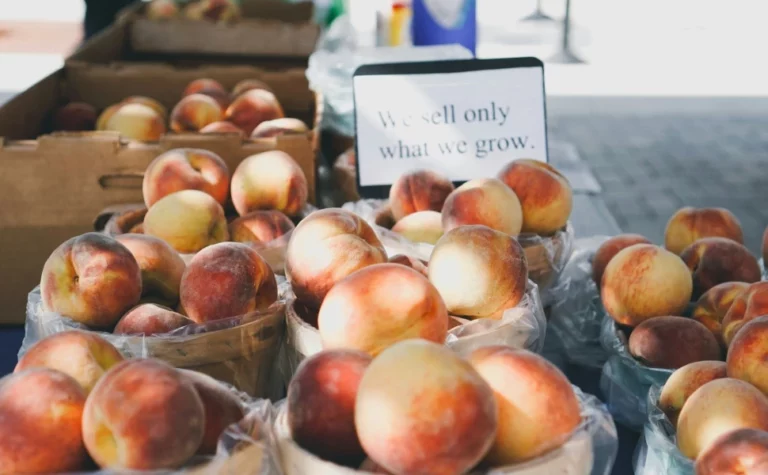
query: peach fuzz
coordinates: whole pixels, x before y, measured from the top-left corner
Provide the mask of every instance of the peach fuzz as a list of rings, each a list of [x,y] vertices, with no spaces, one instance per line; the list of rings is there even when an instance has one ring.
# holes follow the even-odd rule
[[[657,368],[676,369],[696,361],[711,360],[719,360],[721,356],[721,348],[713,334],[702,324],[690,318],[674,316],[663,316],[651,318],[640,323],[631,333],[628,343],[629,353],[646,366]]]
[[[183,97],[189,96],[193,94],[201,94],[206,95],[214,99],[220,106],[224,110],[229,106],[230,100],[228,91],[216,80],[207,78],[195,79],[187,85],[183,93]]]
[[[761,273],[757,259],[752,255],[746,247],[728,238],[711,237],[700,239],[689,246],[679,255],[689,268],[693,278],[693,297],[698,298],[709,289],[721,283],[733,281],[751,283],[759,281],[761,277]]]
[[[428,263],[420,259],[414,258],[414,257],[402,254],[398,254],[394,256],[391,256],[388,260],[389,263],[402,265],[410,268],[415,270],[426,277],[428,277]]]
[[[592,261],[592,277],[598,288],[601,284],[602,276],[608,263],[618,252],[626,248],[635,244],[653,244],[650,240],[638,234],[620,234],[605,241],[597,250]]]
[[[521,204],[523,217],[522,232],[543,235],[551,235],[565,227],[572,211],[573,202],[571,186],[566,178],[557,170],[549,164],[540,161],[529,159],[519,159],[510,163],[499,172],[498,178],[511,188],[518,198]]]
[[[680,315],[690,302],[693,286],[690,272],[683,261],[676,255],[660,247],[647,244],[636,244],[619,251],[607,265],[601,281],[601,298],[606,311],[617,323],[630,326],[635,326],[648,319],[659,316]]]
[[[41,278],[41,292],[43,307],[47,310],[61,314],[83,324],[96,328],[108,328],[114,325],[124,312],[138,303],[142,290],[141,272],[137,261],[127,248],[112,238],[100,233],[91,232],[69,239],[54,250],[44,265]]]
[[[431,244],[435,244],[443,234],[442,221],[442,215],[438,212],[429,210],[427,211],[419,211],[406,216],[394,224],[392,231],[401,235],[405,238],[413,242],[421,242]]]
[[[192,320],[166,307],[155,304],[145,303],[132,309],[123,316],[118,322],[113,333],[119,335],[139,335],[150,336],[164,334],[194,323]]]
[[[216,121],[218,122],[213,122],[200,129],[199,133],[208,134],[236,134],[242,138],[244,135],[243,131],[232,123],[225,121]]]
[[[82,102],[70,102],[57,110],[54,116],[54,131],[84,131],[93,130],[95,126],[97,118],[97,114],[95,108],[89,104]]]
[[[178,302],[181,278],[186,266],[184,261],[175,249],[161,239],[143,234],[128,233],[116,236],[115,239],[129,250],[136,260],[141,271],[142,285],[142,297],[147,298],[155,298],[172,305]]]
[[[226,119],[241,128],[246,135],[250,136],[256,127],[263,122],[276,119],[283,118],[284,114],[282,107],[273,93],[264,89],[251,89],[244,92],[235,98],[227,109],[225,115]]]
[[[726,363],[721,361],[697,361],[683,366],[675,371],[664,384],[659,398],[658,405],[673,425],[676,425],[679,414],[688,398],[700,387],[713,380],[727,377]]]
[[[515,237],[520,233],[523,223],[523,216],[520,202],[514,192],[502,182],[496,179],[473,179],[460,186],[449,195],[445,201],[442,211],[442,222],[444,231],[449,231],[463,225],[482,225]]]
[[[308,187],[307,180],[301,168],[291,156],[281,151],[275,150],[249,156],[240,163],[232,176],[231,185],[231,196],[234,207],[241,216],[253,211],[264,209],[274,209],[291,216],[298,214],[306,204],[308,197]]]
[[[189,189],[199,190],[207,193],[223,206],[227,203],[229,191],[229,171],[224,161],[216,154],[207,150],[190,148],[179,148],[170,150],[159,155],[148,165],[143,178],[142,189],[145,205],[149,208],[160,199],[174,192]]]
[[[751,320],[757,317],[768,315],[768,282],[758,282],[750,285],[737,296],[723,318],[722,325],[722,333],[725,344],[729,346],[736,335],[743,326]]]
[[[751,320],[746,323],[735,336],[729,348],[726,361],[728,372],[728,376],[748,382],[761,390],[764,394],[768,395],[768,369],[765,363],[768,358],[768,315]]]
[[[194,253],[209,245],[229,240],[226,218],[222,206],[212,197],[206,193],[196,190],[183,190],[166,196],[155,203],[148,211],[144,220],[144,233],[164,240],[180,253]]]
[[[292,231],[295,227],[292,221],[284,214],[279,211],[273,210],[263,210],[259,211],[254,211],[238,218],[229,223],[229,230],[231,239],[236,242],[247,243],[267,243],[286,235]]]
[[[303,121],[293,118],[280,118],[262,122],[256,127],[251,134],[251,138],[255,139],[262,138],[267,138],[285,135],[291,135],[304,134],[310,131],[309,129]]]
[[[694,460],[720,437],[738,429],[750,428],[768,430],[768,398],[755,387],[741,380],[729,378],[722,378],[708,382],[692,393],[682,408],[677,422],[677,443],[682,455]]]
[[[666,225],[664,243],[667,250],[679,255],[683,250],[701,238],[712,237],[728,238],[743,244],[743,233],[739,220],[729,210],[722,208],[702,208],[684,207],[674,213]]]
[[[179,9],[174,0],[152,0],[146,7],[146,15],[148,19],[157,21],[158,20],[167,20],[176,17],[179,13]]]
[[[695,469],[696,475],[722,475],[726,474],[761,475],[767,474],[768,464],[768,432],[755,429],[739,429],[723,436],[716,440],[707,450],[700,454],[695,463]]]
[[[112,368],[97,384],[86,401],[82,420],[83,440],[90,455],[101,468],[116,470],[154,470],[178,468],[194,455],[201,443],[204,433],[205,416],[203,403],[192,383],[178,371],[166,363],[151,359],[137,359],[125,361]]]
[[[726,282],[713,287],[703,294],[696,303],[692,312],[692,317],[704,325],[714,334],[721,346],[726,347],[723,335],[723,321],[728,311],[734,302],[749,286],[749,284],[740,282]]]
[[[422,169],[416,169],[402,175],[391,185],[389,196],[389,204],[395,221],[399,221],[408,215],[421,211],[441,211],[446,199],[454,190],[454,185],[448,178],[434,171]]]
[[[354,468],[361,463],[366,456],[360,444],[355,427],[355,402],[360,382],[366,369],[371,361],[371,357],[359,351],[337,349],[322,351],[302,361],[288,387],[286,399],[288,424],[292,438],[299,446],[325,460]]]
[[[96,334],[82,331],[65,331],[45,338],[35,343],[19,360],[14,372],[18,372],[33,368],[47,368],[59,371],[68,375],[75,379],[87,394],[92,390],[98,380],[112,367],[124,359],[120,352],[106,340]]]
[[[271,92],[271,88],[265,83],[257,79],[245,79],[238,82],[234,87],[232,91],[232,97],[236,97],[250,90],[257,89],[261,89],[266,90]]]
[[[469,358],[470,363],[490,386],[495,396],[498,418],[498,427],[494,442],[486,458],[489,465],[495,467],[518,463],[535,458],[564,444],[581,422],[581,412],[579,402],[568,380],[558,368],[540,356],[528,351],[499,345],[484,347],[474,351]]]
[[[501,318],[504,311],[517,305],[524,297],[528,279],[528,271],[525,253],[517,240],[507,234],[482,226],[461,226],[446,233],[436,244],[431,255],[428,266],[429,279],[439,292],[445,302],[448,311],[452,314],[472,318]]]
[[[109,130],[119,132],[121,136],[130,139],[142,141],[157,141],[167,131],[162,117],[150,107],[142,104],[135,103],[121,104],[108,119],[105,125],[105,130]]]
[[[222,109],[218,102],[209,96],[202,94],[193,94],[188,96],[183,97],[173,109],[170,118],[170,128],[175,132],[197,132],[209,124],[223,120]]]
[[[374,356],[395,343],[407,339],[420,338],[442,344],[447,336],[448,315],[444,302],[437,290],[426,277],[414,270],[401,265],[385,263],[368,266],[353,273],[333,286],[323,301],[318,314],[318,327],[324,350],[336,348],[359,350]]]
[[[35,368],[5,376],[0,381],[0,466],[0,472],[9,474],[24,473],[47,473],[76,472],[85,468],[87,457],[82,438],[81,422],[86,396],[79,383],[66,374],[48,368]]]
[[[210,246],[196,254],[188,265],[181,282],[181,302],[188,317],[199,324],[242,315],[256,311],[264,311],[277,301],[277,287],[275,275],[267,263],[255,250],[245,244],[228,242]]]
[[[473,367],[445,346],[423,340],[407,340],[394,345],[383,352],[368,366],[359,385],[355,407],[355,424],[362,447],[372,460],[392,473],[406,473],[457,474],[467,472],[481,460],[492,444],[497,426],[497,410],[493,391]]]

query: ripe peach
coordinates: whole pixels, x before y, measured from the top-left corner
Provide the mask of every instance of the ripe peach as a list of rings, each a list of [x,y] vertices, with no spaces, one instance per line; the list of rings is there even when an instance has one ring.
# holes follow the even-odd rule
[[[660,247],[648,244],[635,244],[617,253],[609,262],[605,269],[601,282],[601,292],[602,302],[608,314],[617,322],[624,325],[635,326],[643,321],[654,317],[672,315],[680,315],[690,302],[693,285],[690,272],[683,261],[676,255]]]
[[[442,216],[440,212],[428,210],[429,211],[419,211],[408,215],[400,220],[392,227],[392,231],[396,232],[412,242],[421,242],[431,244],[435,244],[443,234],[442,220]]]
[[[635,244],[652,244],[650,240],[638,234],[620,234],[605,241],[597,250],[592,261],[592,277],[598,288],[601,284],[602,276],[608,263],[618,252],[626,248]]]
[[[264,89],[252,89],[244,92],[235,98],[226,110],[226,120],[230,121],[242,129],[244,133],[250,136],[254,129],[263,122],[284,117],[284,112],[282,107],[273,93]]]
[[[285,272],[299,301],[308,306],[317,309],[332,286],[357,270],[369,265],[386,262],[387,256],[384,247],[371,227],[361,218],[353,213],[338,208],[327,208],[312,213],[300,222],[292,234],[286,252]]]
[[[141,270],[142,282],[142,297],[147,298],[155,298],[172,305],[178,302],[181,277],[186,266],[184,261],[175,249],[161,239],[143,234],[128,233],[116,236],[115,239],[126,247],[135,258]]]
[[[700,387],[713,380],[727,377],[725,361],[697,361],[681,367],[672,374],[664,385],[659,398],[658,405],[672,423],[676,425],[679,414],[688,398]]]
[[[225,241],[229,239],[226,219],[222,206],[212,197],[206,193],[196,190],[182,190],[164,197],[155,203],[148,211],[144,220],[144,233],[164,240],[180,253],[194,253],[209,245]]]
[[[95,126],[95,130],[108,130],[107,127],[109,120],[119,108],[124,104],[121,103],[111,105],[104,109],[98,117]]]
[[[752,283],[760,280],[761,272],[757,260],[746,247],[728,238],[711,237],[700,239],[683,250],[680,256],[689,268],[693,277],[693,297],[698,298],[706,291],[718,284],[731,281]]]
[[[421,211],[441,211],[447,198],[454,190],[454,185],[449,179],[436,172],[423,169],[416,169],[402,175],[391,185],[389,196],[389,202],[394,219],[398,221],[411,214]]]
[[[54,250],[44,265],[41,280],[41,294],[44,308],[95,328],[107,328],[112,326],[124,312],[138,303],[142,289],[141,272],[137,261],[126,247],[113,239],[103,234],[92,232],[69,239]]]
[[[519,159],[510,163],[499,172],[498,178],[511,188],[518,198],[522,208],[522,232],[544,235],[550,235],[565,227],[572,211],[573,202],[571,186],[568,181],[560,172],[550,165],[540,161],[529,159]]]
[[[448,310],[452,314],[473,318],[501,318],[504,311],[517,305],[522,299],[525,293],[528,277],[528,269],[524,251],[516,239],[509,235],[484,226],[460,226],[447,232],[437,243],[431,255],[428,267],[429,279],[442,296]]]
[[[428,277],[428,264],[426,261],[402,254],[398,254],[387,259],[389,263],[402,265],[410,268],[415,270],[426,277]]]
[[[568,380],[558,368],[540,356],[528,351],[499,345],[480,348],[471,354],[469,360],[472,365],[490,386],[495,395],[498,418],[498,427],[495,439],[486,459],[493,467],[517,463],[535,458],[564,444],[581,422],[581,415],[579,402]]]
[[[523,216],[520,203],[514,192],[502,182],[496,179],[474,179],[465,183],[452,192],[445,201],[442,211],[442,220],[443,228],[446,232],[463,225],[483,225],[512,236],[516,236],[520,233],[523,221]]]
[[[184,12],[187,18],[194,20],[205,20],[217,22],[228,22],[236,20],[240,18],[241,14],[239,5],[233,0],[200,0],[190,4],[185,8]]]
[[[154,99],[144,96],[130,96],[121,101],[121,104],[142,104],[151,108],[162,118],[164,123],[168,116],[168,112],[165,106],[164,106],[158,101]]]
[[[174,192],[189,189],[199,190],[207,193],[214,198],[223,206],[227,203],[229,188],[229,172],[225,162],[216,154],[207,150],[188,148],[171,149],[159,155],[149,164],[144,175],[142,189],[145,204],[149,208],[160,199]]]
[[[123,362],[112,368],[97,384],[86,401],[82,421],[83,439],[90,455],[101,468],[116,469],[153,470],[178,468],[196,452],[203,438],[205,418],[203,403],[192,383],[174,368],[163,362],[151,359],[131,359]]]
[[[266,90],[271,92],[271,88],[265,83],[259,80],[255,79],[246,79],[242,80],[235,85],[232,91],[232,97],[236,97],[242,94],[247,91],[255,89],[261,89]]]
[[[142,104],[134,103],[120,105],[109,118],[106,123],[105,129],[118,132],[125,138],[142,141],[157,141],[166,131],[165,125],[161,116],[150,107]]]
[[[87,456],[82,439],[81,422],[86,396],[78,382],[61,372],[45,368],[36,368],[12,374],[0,379],[0,464],[0,472],[9,474],[24,473],[46,473],[77,472],[85,468]]]
[[[57,110],[54,116],[54,131],[83,131],[94,130],[97,118],[97,114],[95,108],[89,104],[82,102],[70,102]]]
[[[768,357],[768,315],[753,319],[745,324],[735,336],[730,344],[726,361],[729,377],[736,378],[750,383],[768,395],[768,369],[764,363]]]
[[[721,346],[726,347],[723,337],[723,321],[725,316],[735,300],[749,287],[749,284],[738,282],[726,282],[713,287],[703,294],[696,303],[692,313],[692,317],[703,324],[714,334]]]
[[[146,303],[133,308],[122,317],[117,324],[113,332],[114,334],[131,335],[141,335],[150,336],[168,333],[182,327],[195,323],[188,318],[166,307],[150,303]]]
[[[648,319],[640,323],[631,333],[628,344],[630,354],[647,366],[658,368],[676,369],[696,361],[717,360],[721,358],[721,349],[713,334],[702,324],[693,319],[675,316],[662,316]]]
[[[259,211],[254,211],[232,221],[229,225],[229,230],[232,241],[246,243],[252,242],[257,243],[267,243],[287,234],[293,230],[295,226],[291,220],[284,214],[279,211],[273,210],[263,210]]]
[[[288,408],[287,415],[288,423],[293,440],[300,446],[325,460],[352,467],[359,465],[366,456],[360,444],[355,427],[355,402],[360,382],[366,369],[371,361],[371,357],[364,353],[351,350],[335,349],[320,352],[302,361],[288,387],[286,400]]]
[[[321,305],[318,316],[319,331],[324,348],[342,348],[359,350],[374,356],[398,341],[414,338],[421,338],[443,344],[447,335],[448,323],[448,314],[440,294],[426,277],[414,270],[401,265],[385,263],[368,266],[353,273],[333,286],[327,294]]]
[[[201,78],[192,81],[186,86],[182,94],[183,97],[198,93],[205,94],[210,91],[225,92],[227,91],[220,82],[216,80],[208,78]]]
[[[724,435],[718,439],[706,450],[699,455],[695,464],[696,475],[715,475],[732,474],[755,475],[765,475],[768,468],[765,464],[768,459],[768,432],[755,429],[740,429]]]
[[[262,122],[255,128],[251,134],[251,138],[255,139],[260,138],[266,138],[287,135],[305,134],[310,130],[303,121],[293,118],[280,118]]]
[[[721,436],[738,429],[749,428],[768,430],[768,398],[755,387],[743,381],[730,378],[723,378],[708,382],[692,393],[680,412],[677,427],[677,443],[682,454],[688,458],[695,459],[706,450]]]
[[[202,128],[201,128],[199,132],[205,134],[229,134],[231,133],[239,135],[240,137],[244,137],[244,134],[242,130],[230,122],[224,121],[218,121],[209,124]]]
[[[240,163],[232,176],[231,189],[232,202],[237,211],[241,216],[253,211],[263,209],[274,209],[291,216],[298,214],[306,203],[308,196],[308,186],[306,178],[301,168],[290,155],[282,151],[274,150],[249,156]]]
[[[181,282],[181,301],[188,317],[199,323],[203,323],[241,315],[251,312],[266,310],[277,300],[277,287],[275,275],[267,263],[255,250],[245,244],[228,242],[211,245],[196,254],[187,267]]]
[[[671,217],[666,226],[665,233],[665,246],[667,250],[679,255],[683,250],[701,238],[712,237],[719,237],[728,238],[743,244],[743,234],[739,220],[729,210],[722,208],[702,208],[684,207],[679,210]]]
[[[757,317],[768,315],[768,282],[758,282],[747,286],[747,288],[737,296],[723,318],[722,324],[723,332],[723,340],[728,347],[736,335],[743,326],[749,321]]]
[[[170,118],[170,128],[175,132],[182,132],[189,131],[196,132],[208,125],[215,122],[223,120],[223,115],[222,108],[216,100],[209,96],[202,94],[193,94],[188,96],[183,97],[173,109]]]
[[[174,0],[153,0],[146,6],[146,15],[149,20],[165,20],[173,18],[177,16],[179,12],[179,9]]]
[[[445,346],[416,338],[395,344],[375,358],[363,375],[358,390],[355,407],[355,423],[361,444],[367,454],[377,463],[392,473],[406,473],[457,474],[467,472],[481,460],[493,442],[497,426],[497,409],[492,389],[471,365]]]

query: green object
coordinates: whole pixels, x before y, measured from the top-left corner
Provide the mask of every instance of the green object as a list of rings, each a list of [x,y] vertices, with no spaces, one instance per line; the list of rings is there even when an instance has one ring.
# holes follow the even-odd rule
[[[344,0],[333,0],[326,14],[324,25],[326,27],[333,23],[334,20],[340,16],[345,12],[344,4]]]

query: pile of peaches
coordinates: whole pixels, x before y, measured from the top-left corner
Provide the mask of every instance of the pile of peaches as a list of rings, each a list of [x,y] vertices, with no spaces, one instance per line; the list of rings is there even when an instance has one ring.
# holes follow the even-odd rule
[[[215,454],[219,437],[226,428],[244,417],[246,409],[244,399],[209,376],[186,370],[176,369],[158,360],[148,359],[125,360],[111,344],[94,333],[68,330],[35,343],[19,361],[14,373],[0,380],[0,474],[76,472],[96,468],[150,470],[179,468],[194,459]]]
[[[54,130],[65,131],[106,130],[119,132],[124,138],[141,141],[156,141],[169,130],[177,133],[196,132],[208,134],[233,133],[256,139],[288,134],[302,134],[308,132],[308,126],[298,119],[284,117],[283,108],[275,96],[263,82],[253,79],[242,80],[230,92],[216,80],[203,78],[192,81],[184,90],[182,97],[169,114],[166,108],[157,100],[142,96],[131,96],[116,104],[111,105],[98,114],[94,107],[84,102],[71,102],[58,109],[54,116]]]
[[[203,20],[223,23],[237,21],[241,16],[240,6],[236,0],[153,0],[146,6],[146,15],[149,20],[166,20],[180,17],[192,20]]]

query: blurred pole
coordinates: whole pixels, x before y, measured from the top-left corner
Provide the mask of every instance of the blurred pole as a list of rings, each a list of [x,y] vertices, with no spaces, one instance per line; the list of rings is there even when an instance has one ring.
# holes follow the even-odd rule
[[[564,16],[562,28],[562,36],[561,49],[550,58],[548,62],[570,64],[578,64],[586,62],[573,53],[570,47],[570,12],[571,0],[566,0],[565,16]]]
[[[542,0],[537,0],[536,9],[533,13],[523,18],[522,21],[554,21],[553,18],[543,13],[542,6]]]

